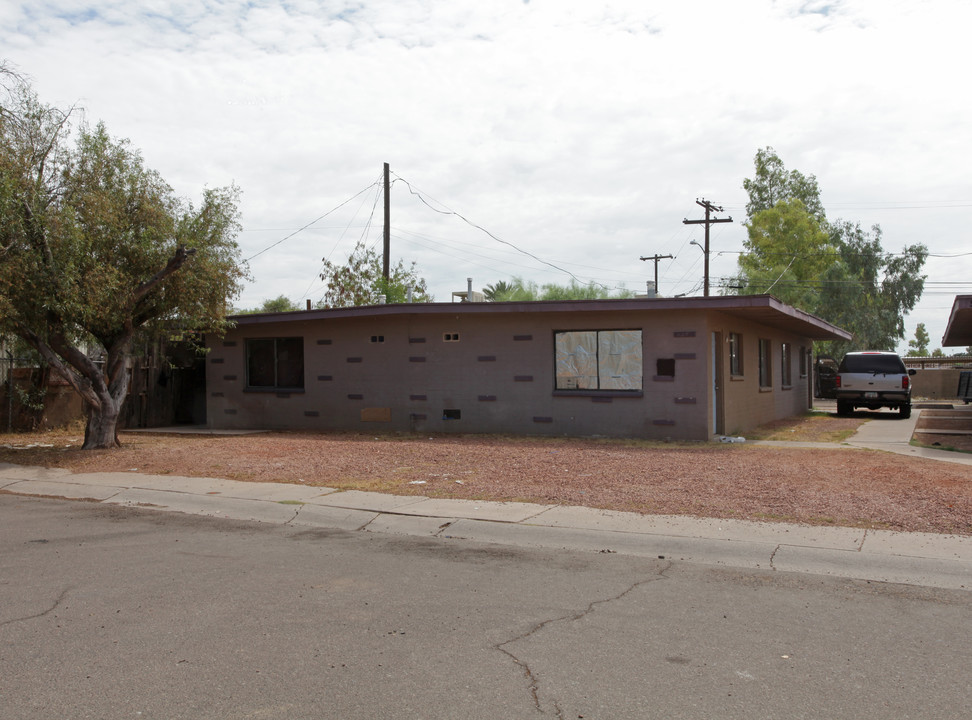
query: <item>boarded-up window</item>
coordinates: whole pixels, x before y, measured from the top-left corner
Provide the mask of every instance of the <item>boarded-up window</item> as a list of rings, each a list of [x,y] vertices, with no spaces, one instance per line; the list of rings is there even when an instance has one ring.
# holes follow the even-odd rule
[[[262,338],[246,339],[247,388],[297,389],[304,386],[303,345],[303,337],[289,338]]]
[[[598,331],[567,331],[555,333],[556,390],[642,390],[643,368],[642,335],[641,330],[602,330]]]

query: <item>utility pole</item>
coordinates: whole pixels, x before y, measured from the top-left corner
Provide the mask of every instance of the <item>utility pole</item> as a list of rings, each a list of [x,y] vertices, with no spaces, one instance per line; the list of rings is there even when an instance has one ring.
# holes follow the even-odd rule
[[[660,259],[673,259],[673,255],[657,255],[646,257],[640,257],[641,261],[654,261],[654,292],[656,296],[658,293],[658,263]]]
[[[383,277],[387,284],[389,280],[390,268],[390,168],[388,163],[384,163],[384,221],[383,244]]]
[[[710,284],[709,280],[710,224],[732,222],[732,218],[711,218],[709,213],[718,212],[723,212],[723,208],[716,206],[704,199],[701,200],[697,199],[695,203],[705,209],[705,220],[692,220],[684,219],[683,224],[705,224],[705,242],[703,250],[704,254],[704,296],[708,298]]]

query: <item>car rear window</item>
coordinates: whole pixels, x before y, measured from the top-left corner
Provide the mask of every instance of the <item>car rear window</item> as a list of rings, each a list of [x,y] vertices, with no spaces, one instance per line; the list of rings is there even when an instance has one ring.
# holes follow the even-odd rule
[[[906,369],[900,357],[893,355],[846,355],[840,364],[839,373],[868,373],[891,374],[906,374]]]

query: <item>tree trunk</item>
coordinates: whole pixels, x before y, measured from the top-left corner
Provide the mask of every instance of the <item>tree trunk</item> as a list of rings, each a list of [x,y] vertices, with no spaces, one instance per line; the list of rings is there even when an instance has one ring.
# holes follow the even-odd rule
[[[120,405],[116,406],[114,402],[102,403],[101,409],[90,405],[86,406],[87,421],[83,449],[108,449],[121,446],[117,436],[117,424],[120,414]]]

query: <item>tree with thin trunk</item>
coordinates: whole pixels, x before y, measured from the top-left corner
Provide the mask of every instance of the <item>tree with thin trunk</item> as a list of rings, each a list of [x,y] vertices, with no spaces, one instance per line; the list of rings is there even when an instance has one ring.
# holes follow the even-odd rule
[[[924,323],[918,323],[916,327],[914,339],[908,341],[909,349],[907,355],[913,357],[927,357],[929,353],[929,349],[930,337],[927,331]]]
[[[228,300],[236,297],[247,274],[234,239],[238,229],[238,188],[205,189],[200,206],[177,197],[157,172],[145,167],[139,152],[126,140],[112,138],[102,123],[91,128],[82,121],[73,133],[70,122],[80,114],[75,108],[63,110],[41,103],[27,81],[6,65],[0,65],[0,331],[17,335],[37,351],[48,365],[56,369],[83,399],[87,418],[84,448],[117,447],[117,421],[129,387],[132,350],[135,340],[152,333],[218,332],[224,328]]]

